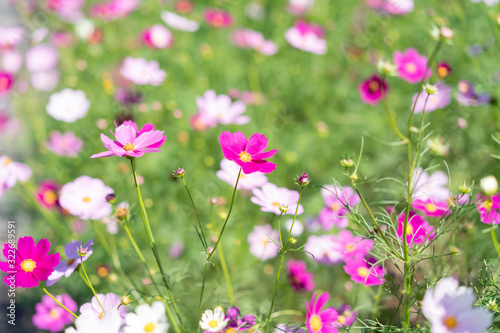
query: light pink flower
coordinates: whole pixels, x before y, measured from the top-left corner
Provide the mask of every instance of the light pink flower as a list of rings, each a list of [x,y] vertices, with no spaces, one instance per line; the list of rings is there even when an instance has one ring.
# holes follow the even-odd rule
[[[24,36],[25,31],[23,27],[7,26],[0,26],[0,51],[11,50],[17,47],[21,43]]]
[[[126,17],[133,11],[137,9],[141,2],[140,0],[113,0],[93,5],[90,10],[90,16],[100,18],[103,20],[108,21]]]
[[[278,188],[275,184],[269,183],[265,183],[261,189],[257,188],[253,189],[251,200],[254,204],[261,206],[261,211],[273,213],[277,215],[281,214],[279,207],[281,205],[289,206],[286,214],[294,215],[299,197],[299,192],[285,188]],[[304,211],[302,205],[299,205],[297,215],[301,215]]]
[[[42,330],[47,330],[53,333],[63,331],[65,327],[73,322],[74,317],[53,300],[48,295],[44,295],[41,302],[35,305],[36,312],[32,318],[33,324],[38,328]],[[78,307],[75,301],[67,294],[60,295],[53,295],[56,299],[72,312],[76,312]]]
[[[350,258],[346,258],[346,264],[344,267],[345,272],[351,276],[351,280],[355,281],[356,283],[363,284],[369,286],[380,285],[384,283],[384,275],[387,273],[383,267],[375,265],[377,259],[371,258],[365,259],[362,257],[357,257],[353,258],[349,257]]]
[[[79,137],[75,136],[73,132],[68,131],[63,134],[57,131],[52,131],[50,134],[49,140],[46,144],[47,148],[55,153],[60,156],[76,157],[81,150],[83,146],[83,141]]]
[[[2,194],[11,188],[13,188],[18,181],[23,182],[27,181],[31,176],[32,172],[30,167],[28,165],[18,162],[16,162],[4,155],[5,156],[0,156],[0,198]]]
[[[418,51],[412,48],[407,48],[404,52],[396,51],[394,52],[393,57],[394,63],[397,68],[398,75],[403,79],[408,82],[414,84],[420,82],[425,74],[425,79],[429,78],[432,73],[431,69],[426,70],[427,62],[427,57],[419,54]]]
[[[161,15],[162,20],[171,28],[177,30],[191,32],[196,32],[199,28],[199,23],[196,21],[190,20],[183,16],[181,16],[173,12],[163,11]]]
[[[231,124],[236,124],[240,125],[248,123],[251,119],[249,117],[243,115],[246,109],[246,105],[240,101],[233,102],[229,96],[223,94],[217,95],[214,90],[209,90],[204,93],[204,95],[196,98],[196,102],[198,109],[198,113],[193,117],[196,117],[196,122],[204,124],[201,128],[206,129],[214,127],[218,124],[228,125]],[[199,129],[201,124],[197,124]]]
[[[308,238],[304,249],[307,255],[312,256],[312,260],[313,259],[319,263],[327,265],[334,265],[339,263],[343,261],[343,257],[342,250],[339,245],[336,239],[333,235],[328,235],[316,236],[312,235],[308,237]]]
[[[291,28],[286,31],[285,36],[286,40],[294,47],[304,51],[322,55],[327,52],[327,46],[326,41],[324,38],[324,32],[322,28],[316,25],[307,23],[304,21],[300,20],[295,23],[294,27]]]
[[[339,228],[346,228],[349,222],[347,217],[348,213],[348,209],[345,207],[352,207],[356,205],[360,202],[359,196],[354,191],[351,187],[345,187],[339,188],[334,185],[327,185],[321,189],[321,193],[326,206],[319,212],[318,220],[322,225],[324,230],[330,230],[335,226]]]
[[[414,0],[385,0],[383,4],[381,9],[385,12],[389,14],[396,15],[404,15],[408,14],[414,10]]]
[[[234,187],[240,168],[241,167],[234,162],[226,159],[223,159],[220,163],[221,170],[217,171],[217,177],[222,180],[226,182]],[[241,173],[237,189],[251,190],[255,188],[260,187],[267,183],[268,179],[263,173],[259,172],[253,172],[255,173],[247,174]]]
[[[125,306],[119,306],[121,303],[121,297],[111,292],[106,294],[97,294],[97,299],[96,296],[92,297],[91,302],[83,304],[80,308],[81,317],[82,315],[89,316],[94,319],[98,321],[102,316],[102,311],[101,304],[104,309],[106,314],[110,310],[114,310],[118,309],[118,311],[122,325],[125,321],[125,318],[127,311]],[[101,332],[107,332],[106,330]],[[99,303],[97,300],[98,297]]]
[[[436,202],[442,201],[446,201],[450,196],[450,191],[445,187],[448,183],[448,177],[445,173],[441,171],[437,171],[430,175],[421,168],[418,168],[415,172],[413,178],[414,188],[413,199],[427,200],[430,199]]]
[[[57,13],[62,20],[73,23],[75,22],[83,16],[81,10],[83,6],[83,0],[47,0],[47,7],[51,10]]]
[[[38,90],[43,91],[51,91],[56,88],[59,82],[60,76],[60,72],[56,69],[53,70],[36,72],[31,73],[30,80],[32,87]]]
[[[287,7],[288,11],[294,15],[299,16],[301,16],[305,14],[311,9],[314,7],[315,0],[288,0]]]
[[[450,104],[451,100],[451,87],[441,82],[436,83],[437,93],[431,95],[427,94],[425,90],[421,92],[415,107],[415,114],[421,113],[424,109],[425,104],[425,113],[431,112],[440,109],[444,108]],[[412,102],[410,107],[412,109],[418,94],[417,92],[412,98]]]
[[[28,50],[25,55],[26,59],[26,67],[29,71],[33,72],[48,71],[54,69],[56,66],[59,58],[57,49],[49,45],[43,44],[39,44]]]
[[[126,57],[120,70],[120,71],[124,78],[135,84],[140,85],[145,85],[147,84],[156,86],[161,85],[166,77],[166,72],[159,68],[159,63],[153,60],[149,61],[142,58],[138,58]]]
[[[112,213],[112,205],[106,201],[106,196],[109,194],[114,193],[113,189],[105,185],[102,180],[85,176],[80,176],[72,182],[66,184],[62,187],[59,200],[61,207],[67,210],[71,214],[82,219],[87,220],[87,219],[98,220],[108,216]]]
[[[141,37],[144,43],[149,47],[155,49],[165,49],[171,47],[173,43],[173,36],[171,32],[167,28],[160,24],[156,24],[146,29],[142,32]]]
[[[278,49],[275,43],[269,40],[265,40],[263,35],[259,32],[247,29],[237,29],[233,34],[231,38],[232,43],[236,46],[242,48],[248,48],[253,49],[265,55],[274,55]]]
[[[339,252],[345,257],[365,257],[372,249],[374,245],[374,241],[370,239],[365,239],[359,236],[355,236],[348,230],[342,230],[334,237],[335,241],[338,245],[337,247]]]
[[[19,51],[13,50],[1,53],[1,67],[6,71],[10,73],[16,73],[22,68],[23,62],[23,57],[22,55]]]
[[[250,246],[250,253],[254,256],[263,261],[276,257],[279,251],[279,246],[275,244],[279,244],[279,235],[277,230],[272,229],[271,225],[267,224],[266,225],[256,226],[252,232],[248,236],[247,240]]]

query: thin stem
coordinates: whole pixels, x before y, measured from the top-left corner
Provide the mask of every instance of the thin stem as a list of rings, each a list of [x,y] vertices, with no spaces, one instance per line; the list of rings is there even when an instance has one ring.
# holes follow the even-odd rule
[[[81,258],[80,266],[81,266],[85,277],[88,282],[88,285],[92,291],[101,308],[104,313],[105,311],[105,310],[100,301],[98,298],[97,293],[96,293],[94,288],[86,272],[83,262],[83,257],[79,257]]]
[[[388,105],[386,94],[384,94],[383,88],[381,85],[383,99],[383,103],[386,117],[388,121],[391,128],[397,136],[401,138],[401,139],[404,143],[408,142],[408,138],[407,138],[401,133],[396,124],[393,117]]]
[[[269,312],[267,321],[265,333],[268,333],[270,324],[272,311],[273,309],[276,296],[278,287],[280,274],[284,258],[284,253],[282,253],[280,257],[280,263],[278,269],[277,275],[275,283],[275,287],[274,289],[273,296],[270,309]]]
[[[169,284],[166,278],[165,273],[162,266],[156,246],[149,221],[138,182],[137,179],[137,175],[135,167],[135,158],[130,158],[131,166],[137,194],[141,213],[142,218],[148,239],[149,243],[162,276],[162,280],[167,290],[167,292],[173,307],[183,331],[187,331],[185,326],[180,315],[175,301],[171,292]]]
[[[78,316],[61,303],[52,295],[40,284],[39,283],[40,288],[53,300],[59,305],[76,318],[78,318]]]
[[[204,244],[207,254],[208,256],[208,246],[207,242],[202,225],[193,199],[191,194],[185,181],[184,176],[183,176],[179,178],[181,178],[185,187],[189,197],[195,214],[199,227],[200,228]]]
[[[500,247],[495,233],[495,229],[492,228],[490,231],[493,243],[495,247],[497,253],[500,259]]]
[[[304,186],[301,186],[301,188],[298,201],[295,212],[294,217],[292,222],[291,227],[288,234],[287,241],[285,245],[285,249],[287,248],[290,241],[291,236],[294,225],[295,222],[298,214],[298,210],[300,205],[302,195],[304,188]],[[279,223],[280,226],[280,220],[278,223]],[[280,237],[281,237],[281,233],[280,232]],[[280,218],[281,220],[281,216],[280,214]],[[281,241],[281,239],[280,238],[280,243]]]
[[[221,246],[218,253],[221,264],[221,266],[225,280],[230,303],[234,305],[235,303],[235,299],[232,287],[231,282],[229,271],[225,260],[223,249],[223,247]]]

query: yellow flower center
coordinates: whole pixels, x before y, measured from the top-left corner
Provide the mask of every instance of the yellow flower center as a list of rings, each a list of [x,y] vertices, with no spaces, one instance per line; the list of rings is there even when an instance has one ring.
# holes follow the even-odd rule
[[[457,325],[457,321],[455,317],[453,316],[449,316],[445,318],[443,322],[445,326],[449,329],[452,329],[456,327]]]
[[[339,323],[344,324],[346,323],[346,317],[342,315],[340,315],[337,320]]]
[[[92,200],[88,197],[84,197],[82,200],[84,201],[82,202],[89,202]]]
[[[49,313],[52,318],[56,319],[60,317],[59,311],[58,313],[56,310],[52,309]]]
[[[26,272],[32,272],[36,267],[36,262],[31,259],[25,259],[27,260],[23,260],[21,264],[21,269]]]
[[[441,77],[446,77],[448,74],[448,69],[445,67],[439,67],[437,71],[438,76]]]
[[[368,90],[371,92],[375,92],[379,90],[380,88],[380,86],[378,82],[376,81],[371,81],[368,86]]]
[[[492,208],[493,202],[490,200],[486,200],[484,203],[484,208],[488,210],[490,210]]]
[[[342,316],[347,317],[351,316],[352,312],[348,310],[347,310],[343,312]]]
[[[417,69],[416,65],[413,63],[409,63],[405,65],[405,67],[406,71],[410,73],[411,74],[412,74],[416,73]]]
[[[413,234],[414,230],[412,226],[410,225],[412,224],[408,224],[407,227],[406,231],[406,235],[410,235]]]
[[[249,162],[251,159],[251,155],[245,151],[244,151],[239,154],[239,156],[240,160],[244,162]]]
[[[67,266],[69,266],[75,262],[75,259],[71,259],[67,261]]]
[[[352,251],[354,248],[354,244],[350,243],[349,242],[346,246],[346,250],[348,251]]]
[[[361,277],[365,277],[368,276],[369,272],[367,268],[365,267],[361,267],[358,269],[358,273]]]
[[[316,315],[313,315],[310,320],[310,325],[312,329],[316,332],[320,331],[322,327],[322,322],[320,317]]]
[[[132,143],[128,143],[124,146],[124,150],[127,151],[131,151],[135,150],[135,145]]]
[[[101,320],[104,315],[104,312],[101,312],[99,316],[99,320],[100,318]]]
[[[332,206],[331,204],[331,209],[335,212],[339,211],[340,210],[342,206],[338,204],[333,204]]]
[[[232,328],[230,328],[226,330],[225,333],[235,333],[235,330]]]
[[[48,191],[43,194],[43,198],[44,202],[50,205],[54,204],[56,202],[57,198],[57,197],[53,191]]]
[[[469,89],[468,84],[464,82],[460,82],[458,86],[458,88],[459,92],[463,94],[467,93]]]
[[[217,320],[213,320],[213,319],[208,323],[209,327],[214,328],[216,328],[219,324]]]
[[[154,331],[155,327],[155,324],[151,322],[149,323],[148,324],[144,326],[144,331],[149,333]]]
[[[431,203],[430,203],[425,206],[428,212],[432,213],[436,211],[437,210],[437,206]]]
[[[6,166],[10,164],[12,161],[13,160],[7,157],[5,161],[4,162],[5,167]]]
[[[106,277],[108,274],[108,269],[107,271],[106,267],[102,266],[98,268],[97,271],[98,276],[102,278]]]
[[[279,207],[280,203],[279,205],[279,202],[276,202],[276,201],[272,203],[273,206],[278,207]]]

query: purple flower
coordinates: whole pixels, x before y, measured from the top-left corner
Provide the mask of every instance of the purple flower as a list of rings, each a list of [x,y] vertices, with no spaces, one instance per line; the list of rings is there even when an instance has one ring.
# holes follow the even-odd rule
[[[94,241],[91,238],[83,247],[87,249],[87,254],[81,258],[77,250],[81,248],[81,241],[77,241],[73,240],[65,245],[65,252],[67,259],[63,261],[60,261],[58,265],[54,268],[54,272],[50,275],[47,282],[47,286],[50,286],[57,282],[62,276],[68,277],[74,272],[77,267],[81,262],[81,260],[86,261],[90,256],[93,252],[92,246]]]
[[[435,236],[434,228],[421,216],[410,210],[409,219],[407,224],[406,237],[406,241],[409,246],[417,245],[421,244],[425,241],[428,242],[434,238]],[[403,240],[405,214],[403,211],[398,218],[398,224],[397,233],[399,238]]]
[[[465,80],[461,80],[458,84],[458,92],[455,97],[459,103],[465,106],[474,106],[485,105],[490,102],[490,97],[488,93],[484,93],[478,94],[475,90],[473,84]]]
[[[348,305],[342,305],[341,307],[337,308],[338,316],[337,321],[332,324],[333,326],[338,328],[345,327],[349,327],[356,321],[357,313],[357,312],[351,310],[350,306]]]
[[[35,305],[36,312],[32,318],[33,324],[38,328],[44,330],[48,330],[51,332],[58,332],[63,331],[64,327],[72,323],[73,321],[73,316],[64,309],[47,295],[44,295],[41,302]],[[62,304],[67,307],[70,311],[75,312],[77,311],[77,303],[67,294],[55,295],[55,298]]]
[[[317,236],[311,235],[307,240],[306,244],[304,249],[308,255],[312,255],[314,260],[320,263],[327,265],[334,265],[339,263],[343,261],[343,256],[339,248],[339,246],[334,236],[332,235],[327,235]]]

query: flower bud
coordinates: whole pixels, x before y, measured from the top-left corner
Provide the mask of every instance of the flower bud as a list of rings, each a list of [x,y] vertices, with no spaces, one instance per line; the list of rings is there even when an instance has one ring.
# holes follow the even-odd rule
[[[78,255],[82,257],[88,254],[88,248],[84,247],[81,247],[77,249],[77,251]]]
[[[448,27],[444,26],[439,29],[439,36],[443,39],[448,40],[453,38],[453,31]]]
[[[481,191],[485,194],[489,196],[490,196],[497,193],[498,189],[498,183],[495,177],[493,176],[489,176],[482,178],[480,182]]]
[[[465,181],[464,184],[459,186],[459,189],[462,193],[467,194],[471,192],[472,190],[470,186],[466,185]]]
[[[437,93],[438,91],[437,87],[434,85],[429,84],[425,84],[423,87],[427,94],[431,95]]]
[[[210,204],[213,205],[217,205],[218,201],[216,197],[211,197],[210,200]]]
[[[499,306],[495,299],[491,299],[487,304],[488,308],[494,312],[498,311],[499,310]]]
[[[184,177],[185,173],[185,170],[183,168],[179,168],[175,170],[174,169],[173,176],[181,178]]]
[[[290,239],[291,244],[294,244],[298,241],[293,237],[291,238]]]
[[[107,195],[106,196],[105,198],[107,202],[113,204],[115,202],[116,198],[114,193],[111,193]]]
[[[377,67],[380,73],[386,76],[394,76],[396,73],[396,69],[395,65],[388,61],[380,60],[379,60],[377,64]]]
[[[301,174],[303,175],[298,176],[296,180],[297,184],[301,186],[306,186],[310,181],[310,179],[306,172]]]
[[[357,174],[358,173],[354,173],[354,174],[349,175],[349,179],[352,181],[357,181],[359,178]]]
[[[349,158],[345,158],[340,161],[340,163],[341,165],[347,168],[354,166],[354,161],[351,159]]]
[[[282,214],[286,214],[288,210],[288,206],[283,204],[280,204],[279,206],[279,210]]]
[[[129,304],[130,302],[130,298],[127,296],[122,296],[121,299],[121,304],[125,305],[125,306]]]

